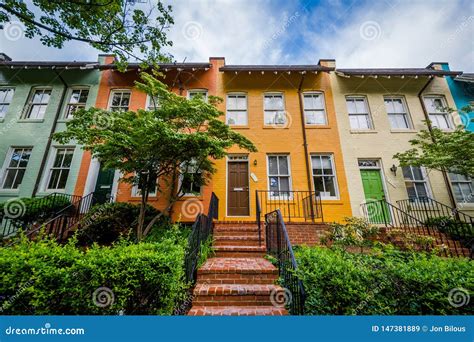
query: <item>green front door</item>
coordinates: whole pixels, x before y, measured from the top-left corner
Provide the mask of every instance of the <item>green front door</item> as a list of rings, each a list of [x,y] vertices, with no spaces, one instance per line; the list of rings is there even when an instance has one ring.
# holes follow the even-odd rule
[[[379,170],[375,169],[373,170],[360,170],[361,174],[365,196],[366,202],[366,213],[371,223],[378,223],[376,224],[386,223],[390,222],[390,217],[388,208],[384,200],[385,196],[381,175]]]
[[[94,193],[95,198],[97,203],[104,203],[109,202],[112,194],[112,189],[115,171],[114,169],[103,169],[101,168],[99,172]]]

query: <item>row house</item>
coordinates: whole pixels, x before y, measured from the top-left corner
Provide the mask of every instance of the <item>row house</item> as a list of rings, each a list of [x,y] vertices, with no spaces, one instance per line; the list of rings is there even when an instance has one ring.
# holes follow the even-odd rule
[[[401,169],[392,155],[410,148],[409,140],[427,126],[424,121],[428,118],[440,129],[451,130],[463,120],[458,114],[443,112],[442,107],[457,107],[449,87],[450,78],[462,77],[462,73],[450,71],[440,63],[417,69],[338,69],[334,60],[322,60],[312,65],[227,65],[224,58],[214,57],[203,63],[173,63],[160,65],[165,82],[174,93],[187,97],[216,95],[224,100],[219,109],[225,114],[222,118],[233,129],[246,136],[256,145],[258,152],[250,153],[231,147],[227,158],[216,161],[216,171],[209,184],[198,188],[193,183],[185,184],[186,195],[173,207],[172,217],[183,222],[192,222],[197,213],[208,207],[212,191],[220,198],[219,221],[254,221],[273,209],[279,208],[287,221],[340,221],[346,216],[363,216],[367,208],[365,203],[384,199],[392,203],[430,198],[468,213],[474,209],[472,180],[464,177],[411,167]],[[84,196],[93,192],[100,201],[119,201],[140,203],[139,189],[119,181],[121,174],[116,170],[105,169],[100,162],[74,144],[60,146],[51,140],[51,133],[63,129],[76,108],[93,106],[110,110],[134,110],[153,107],[156,103],[134,87],[134,82],[139,79],[140,65],[130,63],[125,72],[117,71],[112,55],[99,55],[99,62],[16,62],[6,59],[0,63],[0,162],[2,159],[0,201],[18,197],[42,196],[53,191]],[[167,206],[166,197],[151,193],[149,203],[161,210]],[[391,215],[390,208],[383,207],[373,218],[375,223],[380,215]]]

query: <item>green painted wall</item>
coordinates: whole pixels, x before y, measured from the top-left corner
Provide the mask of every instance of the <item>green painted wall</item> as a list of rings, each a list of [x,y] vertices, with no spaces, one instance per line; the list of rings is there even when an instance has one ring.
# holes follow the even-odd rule
[[[32,153],[22,183],[17,190],[6,190],[0,189],[0,202],[17,197],[31,197],[36,182],[41,163],[62,95],[65,87],[53,69],[7,69],[1,68],[0,73],[0,87],[6,86],[16,88],[12,101],[4,118],[0,120],[0,167],[2,167],[11,146],[33,146]],[[90,87],[87,103],[87,108],[95,105],[99,82],[100,72],[94,69],[90,70],[70,70],[58,69],[57,71],[70,87],[79,86],[86,86]],[[52,87],[51,97],[43,120],[31,121],[20,119],[30,94],[32,87],[44,87],[42,86]],[[73,193],[83,153],[80,147],[76,146],[71,167],[64,193]],[[65,129],[65,123],[64,116],[65,106],[62,107],[56,130],[60,131]],[[36,196],[42,196],[47,194],[40,185]],[[43,180],[47,171],[46,167],[40,179]],[[53,142],[52,147],[60,145]],[[75,142],[67,146],[75,146]],[[64,101],[67,102],[67,93]]]

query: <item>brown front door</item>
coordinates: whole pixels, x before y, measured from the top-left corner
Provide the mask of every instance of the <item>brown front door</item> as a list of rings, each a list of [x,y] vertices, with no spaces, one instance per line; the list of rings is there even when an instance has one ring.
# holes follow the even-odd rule
[[[228,162],[228,207],[227,214],[230,216],[249,216],[249,190],[248,167],[248,162]]]

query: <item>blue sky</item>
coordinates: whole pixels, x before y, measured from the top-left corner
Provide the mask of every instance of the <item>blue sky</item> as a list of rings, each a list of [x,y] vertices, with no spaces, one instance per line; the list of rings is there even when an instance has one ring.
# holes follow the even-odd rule
[[[175,44],[168,50],[177,61],[207,61],[209,56],[225,56],[227,64],[314,64],[321,58],[335,58],[338,67],[424,67],[433,61],[448,61],[452,69],[474,72],[474,0],[426,0],[422,1],[394,0],[332,0],[320,1],[244,0],[184,0],[171,2],[175,23],[168,34]],[[0,35],[0,51],[5,52],[16,60],[96,60],[98,52],[81,43],[68,43],[63,50],[43,47],[37,39],[31,40],[24,38],[14,39],[4,30]],[[140,6],[150,6],[146,3]]]

